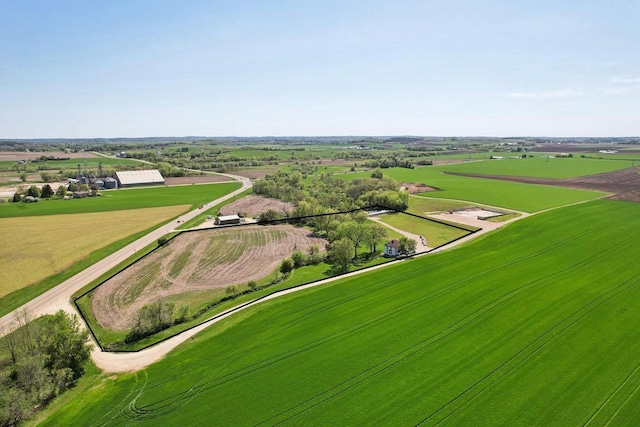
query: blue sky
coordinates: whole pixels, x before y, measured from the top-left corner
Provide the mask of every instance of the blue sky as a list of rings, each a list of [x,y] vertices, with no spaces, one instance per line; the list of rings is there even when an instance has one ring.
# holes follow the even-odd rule
[[[0,138],[159,136],[371,135],[510,136],[640,136],[640,2],[635,1],[348,1],[99,1],[30,1],[0,0]]]

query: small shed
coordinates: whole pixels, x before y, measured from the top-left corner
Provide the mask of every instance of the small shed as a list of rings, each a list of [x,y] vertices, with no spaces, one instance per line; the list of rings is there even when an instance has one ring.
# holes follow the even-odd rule
[[[214,221],[215,225],[231,225],[240,224],[240,218],[238,215],[234,214],[235,215],[220,216],[216,217]]]
[[[399,252],[398,250],[399,246],[399,242],[397,239],[393,239],[385,244],[384,249],[384,256],[389,257],[394,257],[398,256]]]

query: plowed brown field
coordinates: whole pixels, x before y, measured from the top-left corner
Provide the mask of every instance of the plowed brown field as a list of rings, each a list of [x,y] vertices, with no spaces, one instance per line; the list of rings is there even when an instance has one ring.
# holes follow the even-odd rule
[[[288,211],[292,210],[295,206],[293,204],[284,202],[278,200],[255,195],[249,195],[224,206],[220,210],[221,215],[229,215],[239,213],[246,213],[250,216],[258,215],[268,210],[272,209],[279,212]]]
[[[258,280],[272,273],[281,261],[292,254],[295,249],[306,251],[312,244],[324,248],[326,241],[311,235],[308,229],[288,225],[248,226],[214,229],[184,233],[176,237],[165,247],[155,252],[107,281],[93,292],[91,299],[93,313],[101,326],[115,330],[122,330],[131,326],[139,308],[156,300],[188,292],[221,289],[231,285],[244,284],[252,280]]]

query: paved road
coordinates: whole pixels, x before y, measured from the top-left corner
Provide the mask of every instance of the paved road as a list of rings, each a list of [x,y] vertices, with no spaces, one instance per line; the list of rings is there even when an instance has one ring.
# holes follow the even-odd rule
[[[23,306],[0,318],[0,336],[4,335],[10,328],[14,321],[16,312],[26,309],[32,318],[38,317],[45,314],[52,314],[62,309],[70,313],[77,313],[70,303],[71,296],[78,290],[85,286],[134,254],[136,250],[141,249],[154,242],[166,234],[174,230],[178,220],[182,222],[190,220],[203,211],[224,201],[244,191],[252,186],[251,180],[247,178],[228,174],[221,174],[243,183],[241,188],[216,200],[203,205],[202,209],[198,208],[181,216],[175,220],[156,229],[139,239],[97,262],[91,266],[46,292],[35,298]]]

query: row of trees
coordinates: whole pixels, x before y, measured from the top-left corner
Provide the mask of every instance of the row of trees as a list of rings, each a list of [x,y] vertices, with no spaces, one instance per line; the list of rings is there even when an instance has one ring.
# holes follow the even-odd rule
[[[28,417],[55,397],[74,385],[84,372],[84,367],[89,357],[91,348],[88,332],[80,327],[77,316],[67,314],[62,310],[53,315],[43,316],[32,322],[26,311],[20,313],[17,319],[18,327],[0,339],[0,425],[15,425]]]
[[[173,302],[166,302],[159,300],[150,304],[142,306],[137,312],[134,326],[125,338],[125,343],[129,343],[134,342],[177,324],[182,323],[188,319],[189,314],[189,310],[188,306],[182,305],[178,310],[177,315],[173,315],[176,311],[176,304]]]
[[[12,202],[28,201],[34,201],[39,198],[50,198],[55,195],[59,198],[64,198],[67,192],[67,187],[61,184],[55,192],[49,184],[45,184],[40,188],[36,186],[30,186],[28,189],[20,191],[20,190],[15,192],[12,198]]]

